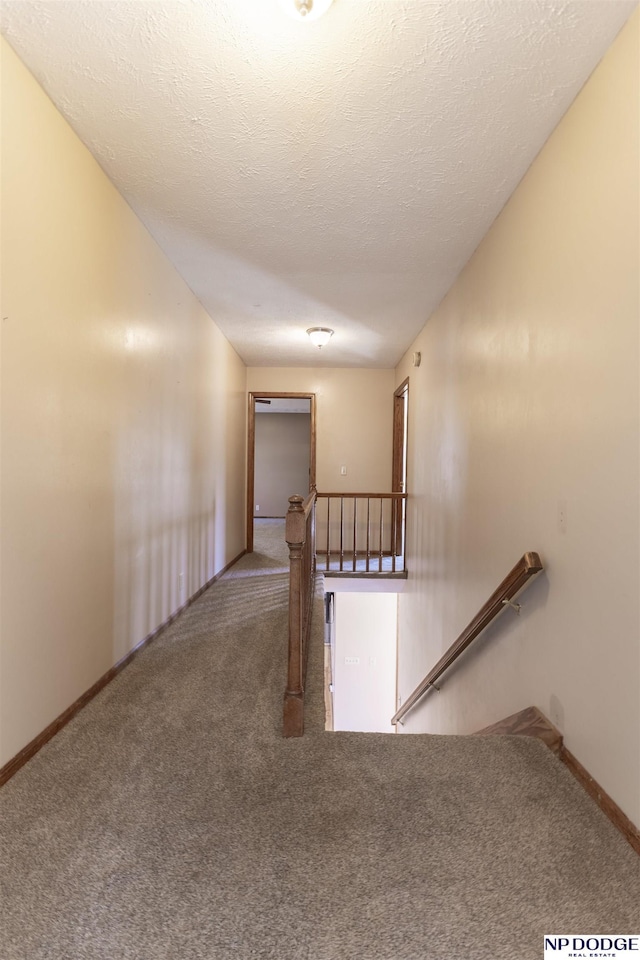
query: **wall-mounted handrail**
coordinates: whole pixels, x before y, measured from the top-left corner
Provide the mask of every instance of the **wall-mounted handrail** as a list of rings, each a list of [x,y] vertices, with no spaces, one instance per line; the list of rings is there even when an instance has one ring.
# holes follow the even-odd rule
[[[306,498],[296,494],[289,498],[289,506],[286,518],[285,538],[289,548],[290,570],[289,593],[289,638],[287,683],[284,696],[283,721],[283,737],[303,736],[304,726],[304,699],[306,672],[311,621],[315,591],[315,514],[316,492],[313,488]]]
[[[403,718],[429,689],[435,686],[436,682],[482,631],[509,605],[513,605],[514,599],[523,589],[544,568],[537,552],[527,552],[517,563],[461,634],[424,678],[392,718],[391,724],[401,722]]]
[[[326,571],[380,573],[384,572],[403,573],[406,569],[405,559],[406,493],[341,492],[317,492],[317,552]]]

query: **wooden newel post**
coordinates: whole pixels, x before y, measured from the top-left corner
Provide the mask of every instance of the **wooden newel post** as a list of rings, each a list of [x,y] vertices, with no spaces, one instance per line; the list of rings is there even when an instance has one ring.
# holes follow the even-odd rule
[[[303,548],[306,536],[306,519],[303,507],[304,499],[300,494],[289,497],[289,507],[286,519],[286,529],[285,538],[289,548],[290,572],[289,607],[289,639],[287,684],[284,696],[283,725],[283,733],[284,737],[302,736],[304,727],[303,644],[303,591],[304,587],[303,564]]]

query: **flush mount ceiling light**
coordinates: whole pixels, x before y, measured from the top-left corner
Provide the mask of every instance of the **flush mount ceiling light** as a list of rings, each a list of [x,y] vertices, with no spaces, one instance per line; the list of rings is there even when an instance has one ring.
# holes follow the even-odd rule
[[[333,0],[280,0],[280,4],[288,15],[296,19],[309,21],[317,19],[328,9]]]
[[[328,343],[334,332],[333,329],[321,327],[308,328],[306,331],[313,344],[320,348]]]

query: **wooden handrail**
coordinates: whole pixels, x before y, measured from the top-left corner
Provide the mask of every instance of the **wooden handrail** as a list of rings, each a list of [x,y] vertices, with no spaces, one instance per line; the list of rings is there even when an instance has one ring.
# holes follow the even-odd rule
[[[296,494],[289,498],[289,507],[286,519],[285,539],[289,547],[290,570],[289,593],[289,636],[287,684],[284,696],[283,721],[283,737],[303,736],[304,726],[304,699],[306,670],[315,584],[315,514],[316,492],[313,488],[306,498]]]
[[[434,686],[437,681],[471,643],[508,604],[512,602],[517,595],[543,568],[539,555],[535,552],[527,552],[517,563],[465,629],[407,699],[391,720],[392,725],[400,722],[429,688]]]

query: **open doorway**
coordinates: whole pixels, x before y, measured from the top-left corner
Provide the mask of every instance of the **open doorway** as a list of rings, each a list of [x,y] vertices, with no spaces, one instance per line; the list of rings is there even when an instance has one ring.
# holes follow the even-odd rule
[[[252,552],[254,545],[254,520],[261,517],[285,517],[288,505],[288,497],[295,493],[306,494],[316,482],[316,459],[315,394],[299,393],[277,393],[251,391],[249,395],[248,422],[247,526],[247,552]]]

